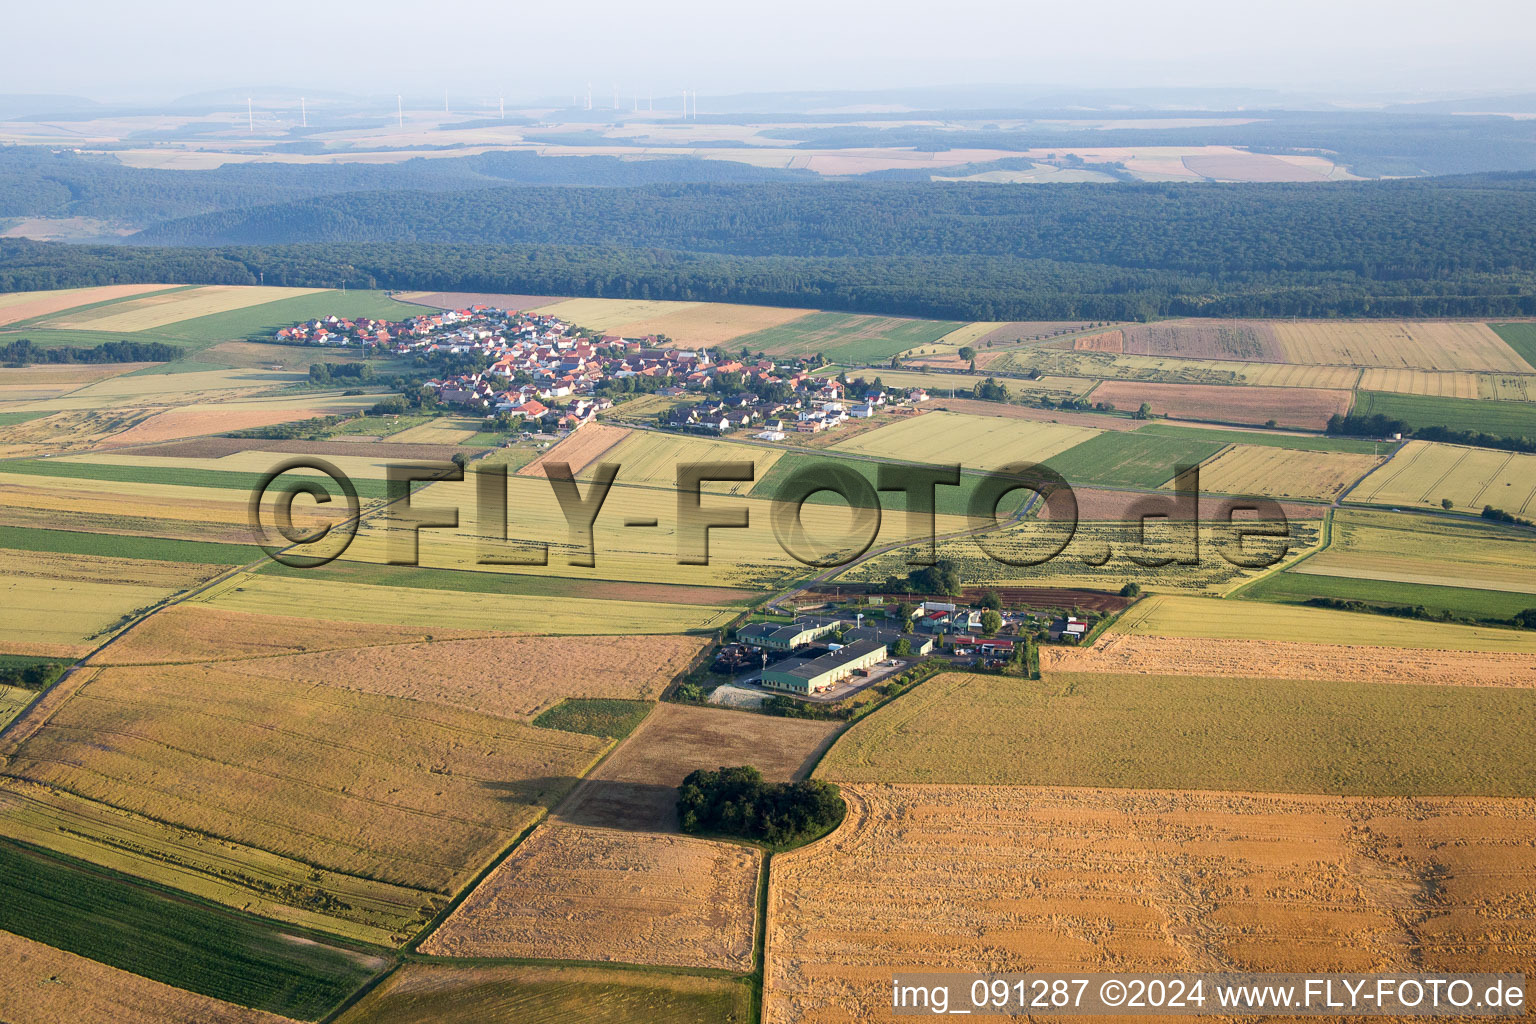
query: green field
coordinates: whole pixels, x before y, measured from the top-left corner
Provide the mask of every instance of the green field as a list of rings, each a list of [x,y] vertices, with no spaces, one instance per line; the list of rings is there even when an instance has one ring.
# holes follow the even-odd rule
[[[1391,392],[1359,391],[1357,396],[1353,414],[1363,416],[1378,414],[1404,421],[1413,429],[1429,426],[1439,426],[1454,430],[1481,432],[1497,435],[1536,438],[1536,403],[1497,401],[1400,394]]]
[[[1520,689],[1196,678],[1173,676],[1051,674],[1043,681],[954,673],[939,676],[855,725],[832,747],[815,774],[835,782],[1070,786],[1367,795],[1471,795],[1528,796],[1536,786],[1536,745],[1530,744],[1528,724],[1536,714],[1536,691]]]
[[[648,701],[601,698],[566,698],[531,721],[534,726],[615,739],[621,739],[629,735],[649,713],[654,705]]]
[[[614,1024],[744,1024],[753,1019],[752,991],[740,980],[623,968],[602,968],[549,965],[465,965],[436,961],[408,964],[390,976],[339,1019],[339,1024]]]
[[[1221,444],[1240,444],[1282,448],[1291,450],[1378,455],[1390,450],[1390,444],[1356,439],[1294,434],[1268,433],[1257,431],[1188,428],[1159,423],[1150,423],[1136,430],[1137,435],[1167,437]]]
[[[965,325],[959,322],[896,319],[885,317],[822,312],[810,314],[786,324],[733,339],[730,347],[734,350],[741,348],[777,355],[810,355],[820,353],[829,359],[857,363],[881,363],[903,351],[932,343]]]
[[[1273,574],[1246,588],[1238,596],[1244,599],[1299,605],[1314,597],[1366,602],[1379,605],[1422,606],[1432,614],[1446,613],[1477,618],[1506,619],[1527,608],[1536,607],[1536,595],[1489,590],[1281,572]]]
[[[75,462],[56,460],[0,460],[0,473],[171,486],[197,487],[253,491],[262,481],[264,474],[248,472],[152,465],[127,465]],[[377,479],[356,478],[352,481],[361,499],[380,499],[386,497],[386,481]],[[284,477],[285,484],[296,477],[292,473]]]
[[[1202,463],[1222,449],[1226,442],[1208,441],[1184,435],[1206,432],[1178,430],[1176,434],[1150,433],[1143,429],[1132,432],[1110,431],[1090,439],[1048,460],[1045,465],[1057,471],[1073,486],[1093,485],[1156,488],[1173,478],[1176,466]]]
[[[0,427],[13,426],[51,415],[53,413],[46,411],[0,413]]]
[[[1525,323],[1490,324],[1491,329],[1517,352],[1527,363],[1536,369],[1536,323]]]
[[[185,896],[171,897],[114,875],[0,841],[0,878],[4,878],[4,898],[0,900],[0,929],[181,988],[252,1007],[307,1020],[322,1016],[358,987],[382,965],[370,965],[370,958],[316,941],[293,939],[291,930],[258,918],[220,910]]]
[[[193,563],[241,565],[261,557],[262,551],[257,546],[79,532],[74,531],[28,528],[0,525],[0,548],[9,549]]]

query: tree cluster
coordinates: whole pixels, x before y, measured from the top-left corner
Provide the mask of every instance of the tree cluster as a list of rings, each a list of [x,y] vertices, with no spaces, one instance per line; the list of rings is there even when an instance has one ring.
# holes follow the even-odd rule
[[[182,349],[164,343],[128,341],[107,342],[88,348],[68,345],[44,348],[36,345],[29,339],[23,338],[0,346],[0,363],[13,366],[44,363],[53,364],[93,363],[168,362],[182,355]]]
[[[732,836],[780,846],[815,837],[839,823],[847,809],[835,786],[816,779],[786,783],[767,783],[757,769],[747,766],[695,770],[686,777],[679,789],[677,809],[683,832]]]

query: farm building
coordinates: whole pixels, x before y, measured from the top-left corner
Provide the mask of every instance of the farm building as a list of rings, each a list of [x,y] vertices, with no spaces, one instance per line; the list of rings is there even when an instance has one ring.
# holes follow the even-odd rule
[[[1051,640],[1060,640],[1068,642],[1080,642],[1089,630],[1089,623],[1075,617],[1069,616],[1064,619],[1057,620],[1050,625],[1048,634]]]
[[[761,678],[762,686],[809,695],[821,692],[858,671],[875,665],[887,656],[885,644],[870,640],[859,640],[813,657],[791,658],[765,669]]]
[[[999,654],[1006,655],[1013,655],[1015,644],[1014,639],[996,638],[982,638],[962,635],[954,637],[952,643],[956,653],[971,652],[987,655]]]
[[[737,638],[740,642],[771,650],[788,651],[809,643],[836,630],[844,623],[838,619],[820,619],[802,618],[788,625],[768,622],[752,624],[737,630]]]

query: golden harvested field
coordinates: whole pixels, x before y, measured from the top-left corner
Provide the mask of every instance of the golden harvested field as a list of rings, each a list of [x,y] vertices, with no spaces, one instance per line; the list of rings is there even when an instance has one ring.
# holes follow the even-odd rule
[[[845,785],[849,817],[831,837],[775,859],[770,884],[764,1014],[766,1024],[904,1020],[889,1011],[891,975],[907,971],[1124,972],[1128,971],[1385,972],[1435,970],[1530,971],[1536,956],[1536,921],[1530,913],[1529,876],[1536,867],[1536,802],[1524,799],[1450,798],[1375,799],[1010,787]]]
[[[1300,573],[1536,594],[1536,547],[1529,535],[1481,521],[1459,522],[1367,510],[1341,509],[1334,513],[1331,545],[1289,570]]]
[[[212,404],[195,404],[163,411],[109,439],[104,445],[110,447],[151,443],[279,424],[340,413],[352,413],[368,407],[386,396],[372,394],[348,397],[300,395],[273,401],[235,401]]]
[[[1248,360],[1267,362],[1285,362],[1272,325],[1256,321],[1219,321],[1192,319],[1128,326],[1120,332],[1124,337],[1123,351],[1130,354],[1176,356],[1193,359]]]
[[[301,927],[316,929],[380,945],[398,945],[432,919],[447,902],[447,897],[342,873],[148,817],[58,789],[12,778],[0,778],[0,836],[48,849],[221,904]]]
[[[0,426],[0,457],[20,457],[62,451],[85,450],[147,419],[153,413],[145,410],[104,411],[91,409],[60,412],[9,426]]]
[[[37,551],[0,550],[0,577],[123,585],[174,590],[185,589],[213,578],[229,567],[222,565]]]
[[[767,717],[738,711],[660,703],[632,734],[577,789],[558,811],[559,820],[572,824],[649,831],[677,831],[676,788],[692,770],[743,764],[755,765],[770,782],[805,778],[814,759],[831,743],[840,726],[838,722]]]
[[[1494,396],[1482,394],[1481,382],[1485,380],[1500,380],[1519,379],[1466,372],[1431,371],[1416,369],[1395,369],[1369,368],[1363,371],[1358,387],[1365,390],[1472,399]]]
[[[738,337],[784,324],[815,311],[807,309],[712,303],[697,303],[686,308],[654,315],[646,315],[615,326],[611,330],[626,337],[665,336],[674,344],[686,348],[702,348],[725,344]]]
[[[1234,444],[1200,467],[1201,490],[1217,493],[1255,495],[1286,499],[1333,499],[1382,462],[1384,458],[1363,454],[1294,450],[1261,445]]]
[[[899,370],[881,370],[878,375],[886,388],[924,388],[937,398],[947,397],[952,389],[969,390],[986,379],[986,374],[946,373],[928,373]],[[1007,379],[1002,382],[1014,393],[1019,393],[1081,396],[1092,390],[1097,382],[1092,379],[1048,376],[1037,380]]]
[[[1233,528],[1222,522],[1203,521],[1198,525],[1200,556],[1196,564],[1148,564],[1164,558],[1178,559],[1188,548],[1188,526],[1150,523],[1143,539],[1135,518],[1126,516],[1130,502],[1120,498],[1119,519],[1097,522],[1082,516],[1069,543],[1057,556],[1037,565],[1015,566],[988,556],[970,536],[939,540],[938,557],[956,561],[967,584],[980,587],[1057,587],[1117,591],[1129,581],[1147,590],[1223,594],[1247,582],[1263,570],[1239,568],[1219,554],[1234,543]],[[1050,521],[1031,519],[988,535],[990,544],[1014,558],[1043,558],[1064,540],[1060,526],[1042,525]],[[912,548],[899,548],[860,563],[840,578],[848,581],[878,583],[893,575],[908,572]],[[1297,556],[1321,542],[1321,522],[1299,517],[1288,521],[1287,533],[1274,539],[1275,549],[1284,544],[1284,558]],[[1259,551],[1258,541],[1248,541],[1249,551]],[[1146,495],[1117,492],[1127,497],[1146,499]],[[1102,508],[1113,507],[1110,501],[1095,501]]]
[[[107,302],[169,289],[177,286],[150,284],[119,285],[0,294],[0,326],[57,313],[89,304]]]
[[[40,364],[17,367],[0,367],[0,388],[20,386],[65,385],[80,387],[106,378],[124,375],[159,364],[144,362],[133,363],[69,364]]]
[[[836,450],[924,463],[960,463],[969,468],[991,469],[1018,462],[1041,462],[1098,434],[1090,428],[1006,418],[992,418],[945,412],[934,412],[894,423],[832,447]]]
[[[217,402],[287,386],[307,379],[302,373],[254,369],[222,369],[181,373],[159,373],[115,376],[94,382],[62,398],[43,403],[34,403],[27,411],[42,409],[49,411],[100,409],[124,410],[129,408],[184,406],[194,403]],[[301,398],[314,403],[330,396],[306,395]]]
[[[36,705],[18,724],[17,740],[1,748],[6,776],[61,789],[126,811],[348,874],[440,894],[450,894],[567,791],[608,745],[601,739],[549,730],[424,702],[383,697],[312,683],[292,683],[204,667],[103,668],[48,708]]]
[[[169,475],[181,470],[202,470],[264,474],[294,454],[314,452],[354,479],[383,480],[388,466],[405,459],[412,461],[422,460],[424,456],[379,451],[377,445],[366,443],[288,442],[216,438],[159,447],[139,449],[129,453],[106,449],[53,460],[60,463],[128,467],[165,471]],[[444,461],[431,458],[441,452],[434,447],[422,449],[412,445],[409,450],[430,452],[424,461]],[[204,444],[209,452],[205,455],[194,455]],[[256,446],[247,451],[242,445]]]
[[[618,463],[621,467],[616,480],[632,487],[657,487],[675,495],[677,491],[677,474],[679,466],[707,462],[751,462],[754,466],[754,478],[750,481],[713,481],[702,484],[703,493],[740,496],[752,491],[755,481],[761,481],[784,454],[782,449],[690,436],[652,432],[633,432],[619,444],[603,454],[602,461]]]
[[[8,966],[0,986],[0,1018],[11,1024],[54,1024],[65,1020],[78,1024],[291,1024],[290,1019],[179,989],[8,933],[0,930],[0,959]]]
[[[391,443],[431,444],[436,445],[457,445],[475,434],[484,425],[484,421],[468,417],[453,417],[433,420],[390,435],[388,439]]]
[[[742,1024],[754,1018],[755,998],[746,985],[736,980],[621,968],[504,965],[482,966],[439,961],[403,964],[339,1019],[340,1024],[451,1024],[457,1022],[539,1024]]]
[[[698,303],[682,301],[576,298],[556,302],[538,307],[537,312],[562,319],[581,327],[603,332],[613,332],[629,324],[647,321],[674,314],[684,313],[696,307]]]
[[[226,610],[195,603],[181,603],[165,607],[143,621],[92,660],[96,665],[182,663],[288,655],[360,647],[423,643],[436,640],[485,638],[485,633],[463,629],[425,630],[403,626],[352,624],[321,620],[308,616],[261,615]]]
[[[174,593],[179,587],[147,586],[8,575],[0,578],[0,605],[8,609],[0,622],[0,644],[30,644],[93,645],[115,629],[126,615],[153,605]]]
[[[459,508],[460,527],[421,532],[421,564],[428,567],[588,580],[628,581],[710,588],[733,587],[761,590],[782,586],[807,574],[805,566],[783,551],[770,524],[772,500],[705,493],[705,510],[742,508],[750,515],[749,528],[710,530],[708,565],[679,564],[679,499],[675,485],[675,466],[662,460],[654,471],[666,474],[652,486],[627,486],[625,470],[606,498],[594,527],[596,550],[593,566],[569,565],[574,557],[586,558],[586,537],[573,535],[548,481],[512,475],[508,480],[507,532],[514,541],[549,544],[547,565],[477,566],[487,538],[500,538],[500,522],[477,523],[476,480],[431,483],[412,500],[417,507]],[[854,538],[848,506],[812,502],[805,506],[802,520],[808,533],[827,550],[850,547]],[[388,562],[388,541],[397,523],[393,515],[367,520],[347,554],[348,559],[382,564]],[[907,535],[903,516],[886,516],[882,519],[879,543],[896,543]],[[778,450],[759,446],[733,445],[741,459],[777,457]],[[680,444],[689,452],[702,450],[705,442],[656,435],[663,446]],[[942,534],[965,528],[960,516],[939,516],[938,529]],[[654,623],[649,628],[600,630],[604,632],[671,632],[677,627]],[[625,522],[653,520],[655,527],[631,528]],[[688,541],[685,551],[696,552],[698,542]],[[627,473],[634,474],[642,468],[636,463]],[[509,629],[506,625],[483,627]]]
[[[1111,521],[1124,522],[1133,521],[1131,514],[1134,506],[1145,496],[1139,492],[1084,487],[1075,489],[1078,505],[1078,516],[1083,521]],[[1199,519],[1209,522],[1222,520],[1222,507],[1230,499],[1211,493],[1203,487],[1199,502]],[[1322,519],[1326,515],[1327,505],[1280,502],[1281,508],[1287,518],[1293,520]]]
[[[1106,381],[1093,391],[1093,401],[1109,403],[1123,410],[1135,410],[1143,403],[1150,405],[1152,414],[1177,418],[1261,425],[1273,419],[1279,426],[1321,430],[1332,415],[1347,413],[1352,399],[1351,391],[1298,388],[1262,388],[1249,386],[1183,385]]]
[[[568,463],[573,474],[577,474],[631,434],[629,429],[609,426],[597,423],[587,423],[578,428],[564,439],[517,471],[517,475],[544,478],[543,464],[551,461]]]
[[[0,503],[0,525],[34,528],[66,530],[117,536],[159,537],[169,539],[209,541],[223,543],[247,543],[250,539],[249,527],[217,522],[169,521],[138,516],[107,513],[99,514],[71,511],[53,511],[21,505]]]
[[[1033,347],[1001,353],[989,369],[1017,372],[1037,369],[1044,374],[1187,384],[1244,384],[1257,386],[1353,389],[1356,385],[1362,370],[1353,366],[1255,362],[1099,352],[1060,351],[1042,347]]]
[[[762,857],[756,848],[680,836],[543,824],[497,867],[420,947],[422,952],[442,956],[543,958],[561,960],[610,961],[745,971],[751,970],[757,884]]]
[[[202,286],[155,294],[73,314],[66,313],[47,322],[49,328],[121,332],[143,331],[195,318],[319,292],[325,289],[239,286]]]
[[[1298,164],[1273,155],[1249,152],[1234,152],[1229,154],[1184,156],[1183,163],[1192,171],[1214,181],[1255,182],[1314,182],[1327,180],[1332,166],[1325,162],[1318,164]]]
[[[292,656],[225,662],[225,667],[236,672],[296,682],[313,681],[388,696],[407,697],[512,718],[532,718],[567,697],[654,700],[674,677],[682,673],[708,642],[695,636],[656,636],[526,637],[455,640],[358,648]]]
[[[1529,401],[1536,400],[1536,375],[1505,375],[1481,374],[1478,380],[1478,398],[1502,401]]]
[[[1326,364],[1453,371],[1482,370],[1501,372],[1532,372],[1532,368],[1485,324],[1456,322],[1320,321],[1276,321],[1273,326],[1287,362],[1303,364]]]
[[[1089,648],[1041,647],[1041,667],[1047,674],[1055,672],[1284,679],[1468,686],[1536,687],[1536,654],[1351,647],[1326,644],[1238,639],[1206,640],[1118,634],[1111,631]]]
[[[0,492],[9,506],[69,513],[138,517],[166,521],[183,521],[247,526],[249,494],[234,488],[210,488],[54,477],[37,477],[7,474],[7,479],[0,481]],[[296,501],[296,516],[302,507]]]
[[[566,300],[566,297],[552,296],[535,296],[519,294],[454,292],[405,292],[394,296],[398,301],[445,309],[461,309],[476,305],[484,305],[507,310],[530,310]]]
[[[29,705],[37,696],[37,692],[29,689],[0,684],[0,729],[3,729]]]
[[[1159,594],[1133,605],[1110,629],[1110,633],[1178,638],[1222,640],[1259,640],[1332,644],[1375,648],[1396,647],[1431,650],[1536,653],[1536,634],[1526,631],[1397,619],[1383,616],[1295,606],[1285,606]]]
[[[1449,499],[1458,511],[1480,512],[1487,504],[1524,517],[1536,516],[1536,456],[1411,440],[1389,462],[1366,479],[1348,495],[1352,502],[1399,506],[1408,505],[1439,508],[1443,500]]]
[[[192,600],[224,609],[268,615],[298,612],[332,620],[416,626],[427,630],[460,629],[559,635],[602,635],[704,631],[718,629],[737,614],[736,610],[711,606],[565,598],[451,591],[319,581],[315,579],[242,573],[198,595]]]

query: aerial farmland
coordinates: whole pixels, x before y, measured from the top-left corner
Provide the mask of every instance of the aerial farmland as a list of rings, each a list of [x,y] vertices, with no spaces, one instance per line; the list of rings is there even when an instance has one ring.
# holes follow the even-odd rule
[[[998,6],[981,32],[947,9],[843,31],[840,9],[669,18],[600,3],[581,20],[454,8],[408,23],[341,6],[308,13],[297,49],[288,22],[245,18],[236,48],[211,37],[220,13],[126,37],[105,12],[18,11],[18,38],[60,40],[77,61],[15,47],[10,63],[48,96],[0,90],[0,953],[0,1022],[21,1024],[839,1024],[997,1009],[964,1002],[1008,978],[1310,976],[1536,976],[1536,107],[1527,18],[1488,23],[1477,0],[1451,13],[1333,18],[1323,43],[1246,7],[1169,20],[1117,1],[1032,22]],[[1025,68],[1051,88],[921,84]],[[1408,82],[1369,69],[1376,53],[1435,54]],[[1509,82],[1497,96],[1458,86],[1453,57]],[[912,79],[899,89],[855,88],[867,57]],[[816,93],[772,87],[788,67],[813,69]],[[1278,1015],[1224,1002],[1199,1014],[1235,1021]],[[964,976],[942,1008],[924,980]],[[1061,1002],[1013,1014],[1055,1020]]]

